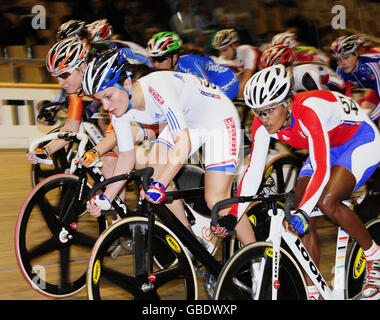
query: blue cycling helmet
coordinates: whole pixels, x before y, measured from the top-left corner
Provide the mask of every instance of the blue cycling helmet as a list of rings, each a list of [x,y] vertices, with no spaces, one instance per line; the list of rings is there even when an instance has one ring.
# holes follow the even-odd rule
[[[106,51],[95,58],[90,62],[83,76],[83,88],[84,92],[88,95],[93,95],[107,88],[118,84],[119,77],[123,70],[127,73],[131,71],[126,70],[130,64],[122,49],[113,48]]]

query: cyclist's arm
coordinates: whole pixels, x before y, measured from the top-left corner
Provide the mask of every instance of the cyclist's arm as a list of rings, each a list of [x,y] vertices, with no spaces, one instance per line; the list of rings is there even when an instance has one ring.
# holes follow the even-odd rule
[[[241,180],[237,193],[237,196],[246,196],[255,195],[260,186],[269,148],[270,140],[270,135],[256,117],[252,125],[252,148],[251,150],[250,161]],[[250,203],[242,203],[240,204],[234,204],[229,213],[235,215],[239,220]]]
[[[64,132],[69,131],[74,132],[78,132],[80,127],[82,112],[82,96],[78,96],[77,94],[69,94],[69,107],[68,116],[63,127],[60,130],[60,132]],[[70,142],[61,139],[57,139],[49,142],[45,147],[47,149],[49,154],[52,154],[59,150]]]
[[[112,176],[115,176],[127,173],[134,168],[135,162],[135,150],[134,149],[127,151],[119,152]],[[118,194],[125,183],[125,181],[118,181],[107,186],[104,192],[108,199],[109,199],[111,203]]]
[[[322,121],[321,122],[322,116],[318,116],[316,112],[310,108],[305,108],[302,115],[302,120],[299,120],[304,134],[308,137],[309,151],[310,157],[314,172],[297,209],[302,209],[306,214],[310,215],[318,201],[321,194],[329,179],[330,175],[329,148],[330,150],[329,137]]]
[[[252,69],[244,69],[239,75],[239,89],[238,93],[237,98],[242,98],[244,97],[243,92],[244,94],[244,89],[245,85],[250,78],[251,78],[254,73],[254,70]]]
[[[114,176],[127,173],[134,168],[136,159],[135,151],[134,146],[132,129],[131,124],[128,113],[123,116],[117,119],[114,115],[111,119],[114,130],[109,134],[112,138],[112,132],[113,132],[117,141],[117,145],[119,150],[117,159],[112,176]],[[125,182],[126,181],[121,181],[108,185],[104,193],[108,198],[112,202],[121,189]]]
[[[99,157],[100,156],[111,150],[115,147],[117,146],[117,142],[116,135],[113,129],[93,148],[99,153]]]

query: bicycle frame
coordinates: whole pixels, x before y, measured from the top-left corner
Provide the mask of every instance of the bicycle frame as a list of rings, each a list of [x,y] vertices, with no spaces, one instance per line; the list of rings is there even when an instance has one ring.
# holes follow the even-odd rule
[[[261,194],[253,196],[244,196],[227,199],[216,204],[212,210],[211,214],[214,225],[217,223],[217,213],[220,208],[236,203],[240,203],[256,201],[266,202],[267,206],[267,212],[271,219],[269,236],[262,246],[267,246],[272,243],[273,250],[268,254],[272,259],[272,277],[271,281],[272,295],[272,299],[276,301],[280,284],[279,279],[281,243],[283,239],[289,248],[286,252],[294,255],[293,261],[297,266],[303,269],[318,289],[324,300],[342,300],[345,298],[346,282],[346,257],[349,239],[349,235],[340,227],[338,227],[336,252],[335,257],[335,275],[332,289],[328,286],[326,281],[309,254],[298,235],[292,232],[284,226],[284,220],[290,221],[291,217],[290,211],[294,198],[294,193],[288,193],[286,194]],[[260,268],[258,273],[256,272],[255,286],[260,288],[265,272],[265,260],[260,261]],[[312,218],[324,214],[316,207],[312,214]],[[260,295],[260,290],[256,290],[252,298],[258,300]],[[277,202],[284,202],[284,208],[278,207]],[[348,202],[344,201],[344,205],[352,205]]]
[[[86,142],[82,144],[82,149],[77,151],[83,151],[88,141],[90,140],[96,145],[104,138],[102,134],[99,129],[95,125],[90,122],[81,122],[78,132],[81,135],[78,137],[85,136]],[[65,132],[56,132],[48,134],[44,137],[33,140],[29,148],[29,152],[34,151],[37,146],[42,143],[56,139],[62,139],[59,134],[63,135]],[[53,160],[44,159],[40,159],[38,163],[53,165]],[[70,172],[75,171],[74,166],[70,168]],[[80,154],[83,155],[83,153]]]
[[[92,134],[92,139],[96,139],[96,134],[99,133],[98,129],[92,123],[82,122],[78,133],[64,132],[58,132],[49,134],[41,138],[35,140],[30,144],[29,152],[32,152],[40,143],[57,139],[66,139],[64,140],[79,142],[78,150],[75,156],[71,161],[70,166],[69,173],[72,174],[78,170],[76,169],[80,169],[78,175],[81,179],[81,190],[87,182],[87,178],[83,169],[81,165],[76,162],[82,157],[86,150],[85,149],[88,142],[89,138],[85,132]],[[100,182],[104,180],[104,177],[100,169],[102,167],[102,163],[103,162],[99,161],[88,171],[92,177],[96,181]],[[118,213],[120,217],[125,217],[127,214],[127,207],[119,197],[115,197],[113,204]],[[39,163],[52,164],[52,160],[43,159],[39,159]],[[115,216],[115,211],[107,213]],[[81,194],[78,195],[81,197]],[[80,198],[77,200],[81,200]]]
[[[330,288],[308,252],[302,243],[301,239],[295,234],[284,228],[283,223],[285,216],[284,212],[280,207],[277,210],[269,209],[268,213],[271,217],[270,235],[267,241],[273,244],[272,287],[272,299],[277,300],[277,288],[279,287],[278,278],[278,274],[280,258],[280,250],[281,240],[283,239],[290,249],[289,251],[294,254],[298,262],[320,292],[321,296],[326,300],[343,300],[345,289],[345,270],[346,256],[349,236],[342,228],[338,227],[336,255],[335,258],[335,273],[333,289]],[[317,215],[322,215],[319,211]]]
[[[166,204],[178,199],[182,199],[186,201],[190,201],[204,194],[204,187],[167,192],[164,203],[158,205],[154,205],[146,201],[139,203],[138,212],[141,216],[143,210],[144,212],[143,216],[148,217],[148,229],[153,227],[155,219],[155,214],[168,229],[174,230],[180,240],[188,250],[196,255],[196,260],[200,261],[212,275],[216,278],[220,272],[222,267],[220,263],[215,258],[196,238],[174,215],[166,206]],[[143,185],[146,190],[149,184],[149,178],[153,172],[153,168],[147,168],[135,171],[122,175],[115,176],[95,185],[89,197],[90,198],[100,189],[107,185],[117,181],[135,179],[135,175],[143,175],[142,179]],[[148,238],[147,244],[148,252],[148,274],[152,272],[153,246],[152,238]],[[223,245],[223,259],[229,255],[228,246]],[[143,270],[140,272],[146,271],[146,266],[143,260],[138,263]]]

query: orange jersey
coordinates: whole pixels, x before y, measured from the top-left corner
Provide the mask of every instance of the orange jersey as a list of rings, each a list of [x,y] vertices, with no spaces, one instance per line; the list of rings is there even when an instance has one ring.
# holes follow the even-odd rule
[[[68,116],[66,116],[70,119],[75,120],[81,120],[82,116],[83,106],[83,95],[80,95],[80,96],[75,93],[71,94],[69,94],[69,99]]]

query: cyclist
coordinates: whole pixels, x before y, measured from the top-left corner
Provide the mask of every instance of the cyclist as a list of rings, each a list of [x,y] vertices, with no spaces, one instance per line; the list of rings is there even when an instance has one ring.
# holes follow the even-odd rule
[[[56,43],[48,52],[46,62],[47,70],[55,77],[62,88],[68,93],[69,99],[68,115],[64,125],[60,131],[63,132],[69,131],[78,132],[82,117],[83,107],[82,76],[87,66],[86,60],[88,55],[87,46],[81,41],[75,37],[70,37]],[[81,160],[81,163],[86,166],[94,165],[99,159],[101,155],[106,155],[103,159],[103,165],[102,172],[107,177],[112,174],[112,169],[114,164],[117,151],[115,148],[116,144],[116,137],[112,129],[106,133],[107,135],[96,147],[89,151],[87,151]],[[27,155],[28,160],[33,164],[38,163],[39,158],[46,158],[58,150],[64,147],[68,142],[61,139],[51,141],[42,148],[38,148]],[[137,140],[142,140],[146,132],[140,126],[134,125],[134,133]],[[113,149],[115,152],[108,152]]]
[[[185,161],[202,146],[205,157],[205,200],[210,209],[215,203],[230,196],[233,175],[238,157],[240,137],[238,115],[230,99],[216,86],[191,74],[168,71],[153,71],[143,65],[130,65],[121,50],[106,52],[90,63],[83,77],[83,87],[86,94],[93,95],[102,101],[104,108],[112,114],[112,123],[116,133],[119,151],[119,157],[115,166],[114,175],[124,173],[133,168],[135,163],[135,153],[130,124],[133,120],[144,124],[159,123],[167,124],[158,137],[149,154],[149,165],[154,167],[153,181],[146,193],[141,192],[142,197],[154,203],[161,203],[165,197],[165,191]],[[107,209],[124,182],[109,184],[103,194],[95,196],[87,206],[87,210],[94,216],[100,215],[100,208]],[[252,229],[246,215],[236,227],[237,233],[244,244],[254,241]],[[190,228],[183,209],[177,212],[179,220]]]
[[[293,47],[286,45],[274,45],[263,52],[260,61],[260,69],[261,69],[278,64],[282,64],[288,67],[288,71],[290,71],[293,78],[293,90],[296,92],[314,90],[318,89],[321,90],[328,90],[343,91],[345,84],[343,80],[329,67],[323,64],[299,61],[296,58]]]
[[[331,48],[333,55],[337,60],[338,65],[337,72],[342,78],[346,82],[350,81],[354,84],[361,88],[372,89],[367,96],[360,101],[363,109],[367,109],[370,117],[374,122],[378,122],[380,115],[380,54],[366,54],[358,55],[362,42],[357,35],[352,35],[350,36],[341,36],[332,43]],[[380,121],[379,121],[378,126],[380,126]]]
[[[123,48],[128,58],[136,61],[136,63],[143,63],[153,67],[152,61],[146,56],[146,50],[137,44],[128,41],[114,40],[110,40],[112,33],[112,26],[108,23],[106,19],[100,19],[86,25],[85,21],[77,20],[71,20],[61,25],[58,30],[56,36],[59,41],[72,37],[75,37],[79,39],[85,44],[88,54],[92,56],[97,54],[97,53],[113,47]],[[55,113],[51,111],[51,106],[46,109],[42,107],[38,116],[38,121],[43,124],[52,124],[55,116]],[[93,114],[101,108],[101,104],[94,101],[87,109]],[[61,100],[66,96],[66,92],[62,87],[61,89],[55,100],[56,101]],[[109,130],[111,128],[106,129],[107,123],[100,118],[97,123],[102,127],[104,131]]]
[[[147,52],[152,59],[156,68],[170,70],[176,70],[185,73],[191,73],[212,83],[219,86],[224,93],[232,100],[235,98],[238,92],[239,82],[233,71],[228,67],[220,65],[214,61],[211,57],[200,52],[193,54],[188,53],[182,54],[179,49],[183,48],[181,40],[177,33],[165,31],[156,34],[150,39],[147,45]]]
[[[271,42],[271,46],[281,45],[285,45],[294,49],[294,57],[296,61],[311,62],[315,62],[322,63],[329,66],[330,61],[329,57],[317,48],[310,46],[300,45],[297,41],[297,37],[295,33],[289,30],[274,35]]]
[[[223,65],[227,65],[232,69],[233,69],[238,76],[239,80],[239,89],[237,98],[243,98],[243,93],[244,87],[249,78],[258,70],[259,61],[261,52],[258,48],[251,45],[245,44],[239,45],[239,38],[237,32],[233,29],[224,29],[217,32],[213,38],[212,43],[212,47],[218,51],[220,58],[216,61]]]
[[[246,195],[255,194],[261,182],[256,177],[261,176],[264,169],[270,138],[278,139],[296,148],[309,150],[309,157],[301,171],[296,187],[297,208],[288,226],[290,230],[298,232],[302,236],[308,231],[310,215],[316,205],[330,218],[352,236],[362,247],[367,260],[367,274],[361,297],[368,299],[376,299],[380,297],[380,247],[375,243],[357,215],[340,202],[347,198],[369,178],[380,162],[380,135],[374,124],[352,99],[337,92],[321,90],[316,90],[292,94],[291,87],[291,78],[284,65],[277,65],[259,71],[247,83],[244,94],[246,104],[254,110],[256,116],[252,125],[252,151],[249,165],[239,186],[238,195]],[[230,211],[229,216],[237,218],[243,213],[248,204],[235,204]]]

